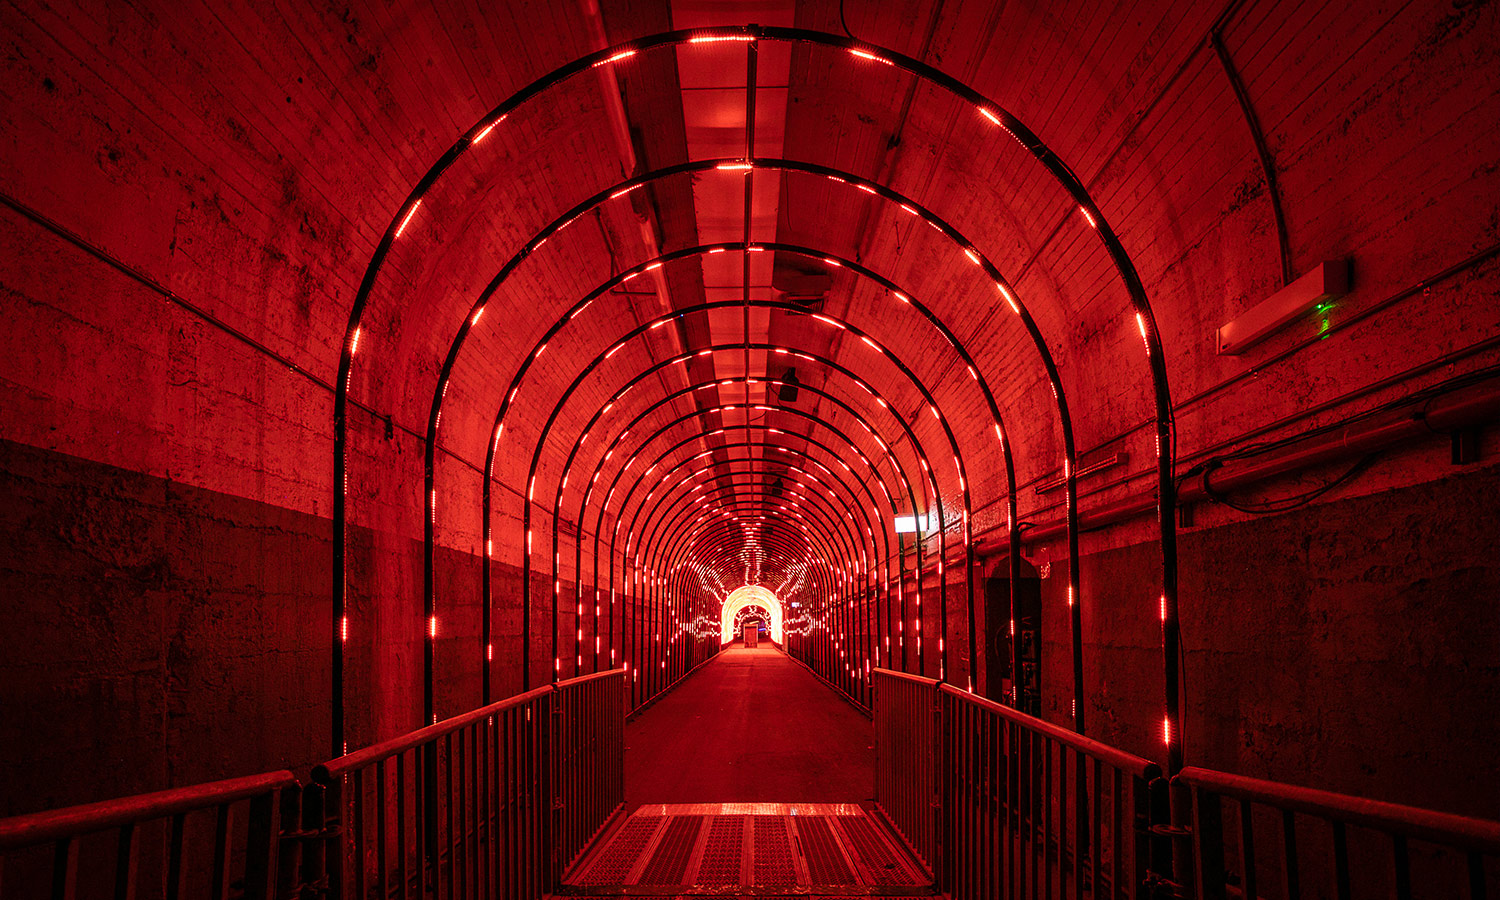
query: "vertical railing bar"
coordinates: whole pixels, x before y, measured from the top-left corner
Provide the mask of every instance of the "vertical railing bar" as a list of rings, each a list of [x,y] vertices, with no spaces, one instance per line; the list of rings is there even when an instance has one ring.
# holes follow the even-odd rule
[[[1053,779],[1054,775],[1053,758],[1053,740],[1045,735],[1042,739],[1043,761],[1043,779],[1044,785],[1042,818],[1043,828],[1041,841],[1042,845],[1042,856],[1045,878],[1043,889],[1044,900],[1050,900],[1053,896],[1054,873],[1060,872],[1060,865],[1055,867],[1052,858],[1055,823],[1053,812]]]
[[[1282,816],[1283,846],[1283,867],[1287,900],[1300,900],[1300,882],[1298,868],[1298,854],[1295,819],[1294,813],[1290,810],[1284,810]]]
[[[377,841],[376,854],[376,880],[381,900],[386,900],[390,897],[388,861],[388,843],[389,839],[387,817],[388,790],[387,785],[389,774],[388,760],[382,759],[376,763],[376,837]],[[355,861],[356,867],[362,869],[361,861],[363,856],[362,847]],[[359,900],[365,900],[365,895],[359,894]]]
[[[229,885],[229,846],[231,838],[230,805],[226,803],[219,803],[215,808],[214,844],[213,848],[211,886],[212,896],[220,900],[227,900]]]
[[[512,805],[513,766],[515,755],[512,738],[514,713],[510,709],[496,715],[493,767],[495,773],[496,817],[492,841],[495,847],[492,879],[496,885],[493,896],[504,898],[512,895],[511,886],[512,859],[510,855],[513,844]]]
[[[1102,828],[1103,782],[1102,778],[1103,766],[1098,758],[1091,758],[1092,788],[1090,794],[1092,801],[1090,812],[1090,822],[1091,840],[1089,850],[1089,880],[1092,896],[1096,898],[1100,896],[1103,881],[1101,869],[1102,851]]]
[[[454,886],[457,867],[454,820],[454,736],[451,732],[429,743],[429,752],[433,754],[429,769],[436,775],[440,767],[442,781],[441,792],[434,794],[428,808],[440,803],[442,807],[435,824],[441,839],[432,842],[435,852],[432,862],[433,896],[446,896],[447,900],[454,900]]]
[[[461,789],[463,800],[464,813],[462,827],[465,865],[464,870],[464,882],[460,896],[466,900],[478,900],[480,893],[480,874],[482,863],[483,846],[481,842],[482,790],[480,783],[480,743],[483,739],[485,719],[478,719],[463,727],[463,752],[461,770],[463,777]]]
[[[545,892],[551,865],[550,840],[551,811],[550,806],[550,769],[545,754],[548,749],[547,738],[550,734],[550,724],[553,695],[549,694],[535,704],[539,710],[532,718],[529,733],[531,772],[529,788],[533,801],[531,805],[533,812],[531,830],[534,842],[533,869],[533,896]]]
[[[497,744],[502,715],[487,716],[484,746],[485,759],[483,766],[486,779],[485,805],[486,809],[485,830],[484,876],[483,881],[485,898],[494,898],[499,894],[498,866],[500,795],[500,762]]]
[[[1129,898],[1135,893],[1138,874],[1134,864],[1140,855],[1136,851],[1136,845],[1139,839],[1134,830],[1134,784],[1136,779],[1132,777],[1132,808],[1128,813],[1123,811],[1124,789],[1122,773],[1120,769],[1110,766],[1113,850],[1111,864],[1111,893],[1120,898]],[[1124,850],[1124,831],[1128,825],[1131,832],[1131,842],[1130,863],[1128,875],[1129,882],[1128,887],[1122,878]]]
[[[459,846],[463,848],[463,880],[459,884],[459,897],[465,900],[474,896],[474,842],[478,835],[478,826],[474,818],[474,743],[482,719],[466,724],[459,731],[459,774],[458,781],[459,803]]]
[[[58,840],[54,843],[52,884],[52,900],[72,900],[76,893],[77,869],[77,854],[76,840],[70,836]]]
[[[244,896],[246,900],[269,900],[274,894],[277,886],[281,823],[281,799],[278,791],[272,790],[251,798],[247,825],[246,862]]]
[[[1397,900],[1411,900],[1410,867],[1408,848],[1406,838],[1401,835],[1392,835],[1392,847],[1394,875],[1394,887]]]
[[[183,846],[185,838],[185,813],[177,813],[171,817],[168,850],[168,866],[166,892],[167,900],[177,900],[181,892]]]
[[[1042,737],[1029,728],[1026,732],[1026,781],[1028,788],[1026,795],[1026,806],[1029,812],[1026,822],[1026,840],[1031,848],[1028,854],[1028,864],[1031,869],[1031,876],[1028,880],[1032,900],[1036,900],[1041,894],[1041,886],[1036,882],[1046,868],[1037,858],[1037,829],[1041,822],[1041,808],[1036,798],[1040,794],[1041,766],[1037,758],[1037,746]]]
[[[1057,807],[1055,820],[1057,824],[1057,869],[1058,895],[1060,900],[1067,897],[1067,878],[1069,850],[1069,825],[1071,806],[1069,802],[1069,791],[1068,748],[1060,742],[1054,742],[1057,758]]]
[[[330,862],[328,868],[332,880],[330,896],[341,897],[348,893],[344,885],[354,884],[354,895],[362,899],[367,897],[363,862],[366,834],[364,784],[365,769],[359,768],[350,772],[341,780],[343,785],[337,801],[341,816],[347,810],[352,810],[351,819],[352,827],[338,836],[339,858]]]
[[[1210,791],[1197,788],[1190,788],[1192,819],[1192,834],[1191,843],[1196,858],[1195,875],[1199,900],[1223,900],[1226,888],[1224,853],[1224,842],[1222,832],[1222,805],[1218,795]]]
[[[139,842],[136,838],[137,823],[128,823],[117,829],[116,846],[116,862],[115,883],[113,893],[115,900],[131,900],[135,897],[139,854]]]
[[[977,718],[972,708],[945,698],[945,705],[955,709],[963,726],[954,733],[954,744],[960,751],[963,767],[963,777],[955,782],[954,803],[962,817],[955,836],[955,869],[962,869],[964,876],[963,884],[967,891],[973,892],[977,876],[975,845],[973,839],[981,797],[982,783],[979,777],[977,760],[972,748]]]
[[[1008,764],[1007,784],[1008,800],[1006,832],[1009,845],[1009,880],[1012,886],[1008,896],[1013,900],[1024,900],[1026,888],[1026,862],[1024,841],[1025,799],[1024,768],[1023,764],[1025,731],[1014,722],[1007,720],[1008,735],[1007,740]]]
[[[1241,870],[1241,887],[1246,898],[1256,898],[1257,879],[1254,838],[1253,805],[1247,800],[1242,799],[1238,801],[1239,825],[1239,851]]]
[[[484,818],[487,812],[486,782],[484,769],[488,738],[488,716],[471,724],[469,731],[469,771],[468,794],[470,811],[469,824],[469,897],[476,900],[485,895],[485,856],[486,848]]]
[[[962,732],[969,757],[973,789],[970,820],[964,853],[970,858],[970,888],[972,896],[982,896],[986,885],[990,883],[989,868],[992,860],[986,851],[988,832],[986,824],[989,803],[987,757],[989,716],[977,707],[965,703],[972,729]]]
[[[1477,852],[1468,852],[1467,857],[1467,866],[1469,878],[1469,892],[1470,900],[1486,900],[1487,894],[1487,882],[1482,855]]]
[[[500,760],[502,779],[501,834],[499,840],[502,856],[499,875],[501,883],[500,896],[506,898],[516,896],[516,862],[515,851],[517,831],[515,820],[516,809],[515,798],[516,765],[518,757],[515,734],[516,716],[514,710],[507,710],[502,715],[501,726],[503,730],[501,744],[504,753]]]
[[[1337,897],[1341,900],[1350,900],[1350,878],[1346,827],[1342,821],[1334,820],[1331,822],[1334,856],[1334,886]]]
[[[401,752],[396,757],[395,777],[396,797],[396,816],[395,820],[397,868],[399,896],[404,900],[410,897],[409,870],[407,839],[408,820],[405,813],[406,807],[406,786],[407,752]]]
[[[450,852],[448,871],[448,896],[460,900],[464,898],[467,885],[467,870],[469,861],[468,846],[466,778],[465,765],[468,727],[462,727],[451,733],[452,741],[448,748],[447,759],[448,774],[446,780],[452,786],[447,795],[448,812],[447,817],[451,831],[448,841]]]
[[[1091,849],[1088,812],[1091,806],[1088,795],[1088,765],[1092,758],[1081,751],[1069,747],[1072,760],[1074,806],[1072,810],[1073,820],[1073,856],[1074,900],[1082,900],[1088,862],[1087,857]]]
[[[448,896],[463,899],[467,885],[468,851],[467,806],[465,765],[468,727],[453,731],[447,759],[449,772],[447,780],[452,786],[448,793],[447,802],[450,808],[447,816],[451,829],[448,843],[451,849],[448,873],[449,881]]]
[[[987,712],[981,715],[984,726],[984,739],[982,745],[981,763],[985,793],[978,847],[983,862],[978,894],[984,897],[992,897],[998,889],[1000,881],[1000,861],[999,848],[996,842],[998,798],[996,777],[998,773],[998,742],[994,734],[999,717]]]

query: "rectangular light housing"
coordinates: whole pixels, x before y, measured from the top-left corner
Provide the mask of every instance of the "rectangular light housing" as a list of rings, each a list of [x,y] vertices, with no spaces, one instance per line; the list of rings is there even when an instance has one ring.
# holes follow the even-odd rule
[[[1346,259],[1323,262],[1306,274],[1232,321],[1217,328],[1217,354],[1222,355],[1238,355],[1320,303],[1343,296],[1349,292],[1349,263]]]

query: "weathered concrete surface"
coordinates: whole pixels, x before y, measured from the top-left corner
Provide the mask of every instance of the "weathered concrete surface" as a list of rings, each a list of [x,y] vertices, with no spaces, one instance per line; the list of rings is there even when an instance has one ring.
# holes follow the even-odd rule
[[[36,805],[316,759],[331,632],[328,573],[333,383],[354,297],[372,252],[428,166],[510,92],[594,46],[567,4],[275,9],[248,2],[111,4],[37,0],[0,11],[0,311],[0,410],[5,452],[7,623],[0,705],[22,738],[0,741],[0,767],[66,764],[66,747],[137,738],[131,781],[61,779],[35,768]],[[1184,454],[1303,429],[1475,368],[1499,330],[1495,135],[1500,129],[1496,3],[1415,2],[1359,12],[1270,0],[1238,6],[1223,36],[1259,117],[1282,188],[1294,275],[1327,258],[1354,257],[1355,290],[1324,316],[1303,319],[1241,358],[1213,354],[1212,330],[1276,289],[1281,274],[1264,179],[1228,82],[1205,41],[1217,8],[1198,4],[849,4],[848,23],[861,38],[920,56],[1017,112],[1077,172],[1133,257],[1163,339]],[[1431,803],[1466,802],[1473,756],[1496,742],[1474,729],[1495,682],[1490,552],[1492,439],[1478,468],[1457,470],[1432,453],[1362,475],[1359,496],[1262,522],[1208,510],[1183,547],[1190,756],[1288,780],[1303,768],[1331,785],[1421,800],[1399,766],[1431,761]],[[420,718],[423,436],[443,357],[480,289],[541,225],[623,174],[597,79],[586,75],[516,116],[434,185],[376,285],[351,386],[362,407],[350,410],[350,738],[355,744],[404,730]],[[1014,278],[1059,364],[1084,457],[1125,449],[1137,474],[1154,459],[1145,353],[1130,305],[1075,201],[971,107],[838,53],[800,54],[787,92],[786,155],[847,168],[919,198]],[[639,215],[694,196],[682,179],[590,215],[525,261],[456,362],[438,438],[436,685],[440,715],[479,697],[480,474],[498,399],[562,309],[608,274],[644,260]],[[756,190],[795,197],[773,234],[860,259],[932,303],[993,386],[1016,453],[1024,519],[1055,516],[1058,501],[1031,488],[1062,465],[1055,406],[1025,331],[957,246],[850,185],[760,176]],[[642,293],[617,292],[566,328],[525,378],[498,461],[495,697],[519,688],[521,519],[532,447],[542,441],[533,528],[548,535],[562,454],[619,380],[677,349],[669,328],[620,352],[543,433],[561,385],[654,307]],[[1146,522],[1085,536],[1085,608],[1094,730],[1149,754],[1156,731],[1155,562]],[[988,409],[948,343],[882,291],[839,273],[825,309],[868,330],[930,385],[963,454],[979,530],[1003,521],[1002,473]],[[877,356],[812,319],[777,316],[764,332],[787,344],[831,350],[914,420],[947,508],[960,504],[944,433],[914,386]],[[620,69],[649,164],[678,162],[683,112],[674,56],[667,52]],[[1051,715],[1064,712],[1063,554],[1051,547],[1046,654]],[[550,546],[532,569],[533,677],[550,670]],[[666,3],[604,3],[610,41],[658,30],[672,19]],[[266,722],[297,709],[284,744],[247,736],[229,751],[197,740],[228,722]],[[621,629],[649,647],[674,627],[622,603]],[[673,265],[674,303],[700,298],[703,268]],[[835,4],[800,3],[798,24],[839,33]],[[656,210],[672,243],[695,238],[687,211]],[[920,468],[882,409],[877,420],[905,471]],[[868,406],[860,388],[808,366],[803,375]],[[663,376],[616,411],[627,416],[677,382]],[[702,316],[681,326],[688,338],[724,329]],[[876,451],[842,412],[814,407]],[[570,537],[560,547],[564,588],[574,579]],[[1136,476],[1083,502],[1143,488]],[[635,448],[627,444],[604,469],[606,482]],[[1294,589],[1261,597],[1265,574]],[[564,606],[563,647],[579,627]],[[644,683],[666,681],[655,657]]]

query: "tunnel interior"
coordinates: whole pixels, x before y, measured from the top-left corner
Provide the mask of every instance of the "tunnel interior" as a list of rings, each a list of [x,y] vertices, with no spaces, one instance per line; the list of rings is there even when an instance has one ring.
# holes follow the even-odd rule
[[[272,8],[27,0],[7,7],[0,278],[8,324],[0,375],[0,482],[5,488],[0,817],[270,770],[297,771],[543,687],[621,669],[628,711],[665,703],[758,617],[778,651],[857,710],[873,711],[881,670],[933,680],[1178,772],[1189,765],[1494,820],[1500,683],[1500,474],[1493,427],[1500,405],[1498,17],[1494,5],[1420,2],[1369,12],[1287,2],[1015,4],[774,0]]]

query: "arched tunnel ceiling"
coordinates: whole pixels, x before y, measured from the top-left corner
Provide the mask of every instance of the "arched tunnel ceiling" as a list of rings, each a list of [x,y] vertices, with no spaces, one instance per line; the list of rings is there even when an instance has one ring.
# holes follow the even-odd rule
[[[224,558],[243,589],[231,606],[283,613],[286,643],[328,663],[335,740],[405,730],[422,680],[426,717],[554,676],[614,665],[687,661],[682,631],[737,585],[760,583],[787,598],[792,638],[841,661],[852,688],[858,661],[941,677],[944,640],[971,679],[998,657],[975,641],[975,584],[992,589],[1024,551],[1051,580],[1044,599],[1073,662],[1073,724],[1082,731],[1085,643],[1167,693],[1165,739],[1181,741],[1171,561],[1173,475],[1200,500],[1184,591],[1201,624],[1240,611],[1246,624],[1212,646],[1231,654],[1285,623],[1261,614],[1262,581],[1228,569],[1278,552],[1215,554],[1216,541],[1285,503],[1236,504],[1208,484],[1215,465],[1241,469],[1238,495],[1297,493],[1312,521],[1336,500],[1448,479],[1446,453],[1410,467],[1403,456],[1341,484],[1330,463],[1289,473],[1294,443],[1477,373],[1492,362],[1497,331],[1496,4],[1409,3],[1370,8],[1289,0],[997,3],[980,0],[560,0],[551,3],[297,4],[26,0],[5,11],[5,290],[15,339],[0,372],[11,400],[6,441],[74,459],[212,494],[234,507],[270,566],[244,565],[239,540],[182,539],[210,587]],[[1296,320],[1241,357],[1216,354],[1214,331],[1328,259],[1353,261],[1354,287],[1329,314]],[[1295,579],[1314,572],[1348,533],[1309,530]],[[283,512],[298,516],[309,563],[281,573]],[[1160,638],[1163,669],[1143,674],[1138,650]],[[988,595],[978,601],[988,631],[1003,614]],[[1304,621],[1311,645],[1334,631]]]
[[[494,479],[533,503],[499,501],[494,511],[521,519],[486,536],[494,555],[516,559],[551,518],[585,534],[623,532],[623,550],[651,573],[707,564],[715,582],[787,582],[793,567],[823,566],[826,590],[850,582],[888,552],[895,516],[915,512],[941,521],[938,550],[1004,518],[1007,479],[1033,480],[1062,466],[1068,438],[1098,443],[1151,416],[1156,386],[1141,339],[1119,341],[1149,320],[1120,277],[1076,186],[1059,180],[1003,108],[889,50],[809,31],[718,30],[619,41],[474,120],[399,209],[351,323],[349,397],[428,426],[446,451],[472,462],[488,455]],[[780,452],[843,468],[848,479],[803,496]],[[999,464],[1004,417],[1020,423],[1016,473]],[[435,456],[430,466],[429,505],[452,496]],[[736,10],[718,10],[677,26],[743,21]],[[786,539],[761,544],[753,530],[781,528]],[[461,520],[429,509],[433,530]],[[738,530],[705,527],[721,515]],[[1077,394],[1066,420],[1061,395]]]
[[[427,540],[430,602],[433,545],[470,550],[557,579],[603,557],[608,579],[660,577],[689,565],[718,591],[747,580],[803,579],[826,592],[901,575],[895,518],[937,518],[922,557],[938,569],[1024,520],[1059,519],[1072,489],[1042,490],[1104,457],[1129,462],[1081,501],[1101,505],[1160,483],[1159,452],[1259,426],[1256,404],[1307,393],[1303,373],[1317,373],[1319,395],[1337,396],[1398,372],[1403,348],[1441,345],[1442,316],[1299,350],[1296,364],[1254,370],[1213,352],[1212,330],[1322,259],[1358,251],[1361,281],[1392,291],[1475,251],[1464,230],[1423,227],[1453,218],[1484,221],[1488,191],[1467,189],[1451,172],[1493,172],[1471,141],[1389,185],[1357,149],[1378,144],[1386,161],[1420,155],[1424,139],[1470,114],[1456,103],[1405,129],[1398,83],[1439,44],[1455,57],[1482,38],[1417,5],[1363,18],[1269,3],[1051,4],[576,0],[570,3],[287,10],[183,8],[170,16],[47,5],[13,18],[37,61],[104,46],[119,75],[103,88],[47,79],[20,105],[75,104],[79,146],[123,146],[120,172],[149,155],[110,131],[119,106],[144,109],[141,144],[215,171],[223,183],[158,190],[53,178],[24,204],[93,211],[70,223],[84,241],[124,207],[144,225],[115,249],[170,261],[171,282],[210,316],[337,388],[334,513],[339,525]],[[1282,253],[1246,116],[1207,36],[1216,33],[1258,108],[1289,196],[1290,249]],[[1398,209],[1403,228],[1347,237],[1348,209]],[[1422,73],[1424,91],[1468,99],[1463,65]],[[223,259],[190,239],[232,231],[225,245],[261,247],[265,260]],[[77,153],[38,117],[33,155]],[[1164,421],[1168,389],[1195,404],[1174,423]],[[1331,28],[1350,54],[1318,53]],[[260,183],[281,185],[280,204],[254,196]],[[193,466],[210,473],[229,464],[202,452]],[[1140,585],[1138,601],[1154,608],[1160,585]],[[431,439],[415,452],[391,433]],[[1215,391],[1240,378],[1231,401]]]
[[[1212,226],[1185,205],[1253,178],[1253,154],[1231,90],[1209,78],[1201,38],[1214,19],[1195,8],[1027,10],[968,4],[861,5],[852,17],[838,4],[583,4],[542,23],[519,24],[528,52],[500,73],[466,72],[463,103],[440,81],[421,103],[445,113],[402,139],[385,228],[344,338],[348,400],[428,431],[424,527],[429,543],[481,535],[490,557],[563,578],[567,545],[623,558],[649,580],[694,566],[704,586],[766,581],[776,588],[815,569],[822,592],[851,588],[890,555],[896,516],[932,516],[940,524],[927,546],[941,562],[1017,517],[1017,489],[1071,475],[1095,453],[1133,460],[1138,484],[1172,439],[1167,369],[1192,363],[1196,388],[1220,365],[1203,356],[1200,334],[1223,310],[1219,297],[1200,311],[1196,291],[1142,289],[1135,276],[1154,289],[1171,283],[1171,268]],[[387,471],[374,423],[352,422],[344,453],[350,497],[378,497],[373,475]],[[1273,242],[1233,276],[1270,289],[1279,283]],[[783,455],[846,478],[803,496]],[[350,504],[349,520],[414,521],[379,501]],[[452,29],[416,18],[385,23],[384,39]],[[1163,109],[1157,102],[1183,78],[1195,85]],[[1042,507],[1077,509],[1056,495]]]

